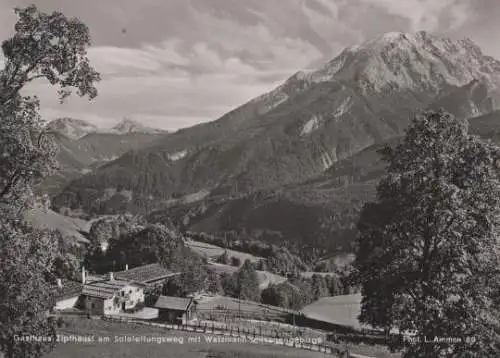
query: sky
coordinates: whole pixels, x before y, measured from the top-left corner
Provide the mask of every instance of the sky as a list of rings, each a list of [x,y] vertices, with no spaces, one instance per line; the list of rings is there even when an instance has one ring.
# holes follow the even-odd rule
[[[42,114],[47,121],[63,116],[83,119],[102,127],[110,127],[124,118],[129,118],[151,127],[173,130],[213,120],[251,99],[275,88],[298,70],[316,68],[334,57],[344,48],[385,33],[394,31],[413,32],[423,30],[454,38],[472,38],[486,53],[500,60],[500,42],[496,38],[500,25],[496,24],[500,16],[500,1],[496,0],[138,0],[37,0],[36,5],[43,11],[62,11],[67,17],[77,17],[89,26],[93,44],[87,52],[91,63],[102,76],[102,81],[98,83],[99,96],[92,101],[73,97],[63,104],[59,104],[55,91],[50,90],[45,83],[36,83],[28,89],[40,96]],[[35,1],[13,0],[0,0],[0,39],[4,40],[12,35],[16,18],[12,9],[17,6],[26,6]]]

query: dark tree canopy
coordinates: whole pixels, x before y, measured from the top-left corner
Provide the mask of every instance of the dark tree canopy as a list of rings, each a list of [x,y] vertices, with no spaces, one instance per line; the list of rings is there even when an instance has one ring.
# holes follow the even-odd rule
[[[421,113],[413,119],[402,143],[393,149],[387,147],[381,153],[388,166],[377,188],[377,202],[365,204],[360,217],[354,276],[362,286],[363,297],[360,320],[377,327],[390,328],[396,327],[403,331],[415,331],[420,338],[449,337],[476,338],[475,343],[467,344],[406,344],[404,357],[439,357],[447,351],[454,357],[497,357],[500,350],[500,311],[497,306],[499,291],[500,248],[497,230],[500,195],[500,184],[497,163],[500,151],[497,147],[468,134],[467,123],[441,111]]]
[[[18,18],[13,37],[1,43],[6,65],[0,71],[0,269],[0,350],[7,358],[28,357],[40,357],[52,345],[38,342],[20,342],[15,340],[15,336],[29,335],[54,336],[54,324],[46,315],[51,306],[50,289],[52,269],[57,268],[70,274],[72,263],[57,261],[60,251],[57,246],[58,240],[51,232],[39,231],[22,224],[22,213],[33,204],[33,186],[57,169],[56,153],[57,148],[44,131],[44,122],[38,113],[39,101],[37,97],[24,94],[26,85],[37,80],[45,80],[49,85],[58,87],[61,101],[70,94],[72,88],[76,88],[78,95],[93,98],[98,94],[94,84],[100,79],[98,74],[90,65],[86,55],[86,50],[90,43],[88,28],[78,19],[69,19],[59,12],[48,14],[39,12],[35,6],[14,9]]]

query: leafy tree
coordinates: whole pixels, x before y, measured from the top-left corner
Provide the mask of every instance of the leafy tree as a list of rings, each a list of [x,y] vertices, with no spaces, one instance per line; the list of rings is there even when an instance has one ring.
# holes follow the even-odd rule
[[[129,214],[110,218],[102,218],[93,222],[89,231],[88,238],[90,242],[85,258],[85,264],[88,269],[97,272],[104,272],[112,268],[112,261],[117,259],[116,257],[110,258],[107,252],[103,252],[102,245],[113,243],[113,249],[117,247],[120,240],[126,238],[130,239],[137,236],[140,231],[145,229],[146,224],[144,220],[141,216],[133,216]],[[122,255],[118,260],[120,265],[128,259]]]
[[[235,274],[229,274],[224,272],[219,275],[221,276],[220,277],[221,285],[226,296],[234,297],[238,297],[238,283],[237,278]]]
[[[23,9],[16,8],[15,12],[18,17],[14,36],[1,44],[5,59],[5,67],[0,73],[0,116],[2,123],[0,128],[2,161],[0,169],[0,198],[4,204],[6,199],[12,202],[6,206],[12,209],[12,203],[33,184],[37,183],[58,167],[55,158],[56,149],[51,141],[47,140],[43,128],[43,122],[38,112],[40,102],[36,96],[22,96],[21,91],[27,84],[39,79],[46,79],[51,85],[59,87],[59,94],[62,102],[71,92],[71,87],[77,88],[78,95],[93,98],[98,94],[93,84],[100,77],[89,64],[86,54],[86,48],[90,42],[88,28],[77,19],[69,19],[59,12],[48,14],[39,12],[34,5]]]
[[[47,319],[46,313],[52,305],[50,285],[53,278],[51,269],[54,264],[58,251],[58,241],[53,232],[45,231],[38,231],[26,226],[15,224],[11,225],[3,223],[0,232],[0,254],[2,258],[0,265],[0,319],[2,323],[0,327],[0,350],[8,357],[41,357],[43,352],[51,348],[53,344],[45,344],[29,343],[21,344],[15,340],[15,336],[35,335],[55,338],[55,329],[54,322]]]
[[[0,258],[0,318],[0,350],[7,357],[41,357],[43,352],[51,348],[51,344],[36,342],[18,342],[14,336],[31,335],[45,335],[54,337],[54,323],[45,315],[51,307],[50,292],[50,276],[58,252],[57,243],[51,232],[39,231],[22,224],[22,212],[32,204],[34,186],[57,169],[56,147],[43,130],[44,123],[39,114],[39,101],[37,97],[20,94],[27,84],[39,79],[45,79],[53,86],[59,87],[59,96],[62,102],[71,92],[71,88],[76,88],[79,96],[95,97],[97,93],[94,83],[99,80],[99,75],[90,65],[85,51],[90,42],[88,28],[77,19],[69,19],[59,12],[48,14],[39,12],[35,6],[14,9],[17,19],[14,36],[1,44],[6,64],[0,72],[0,153],[2,164],[0,168]]]
[[[313,301],[313,298],[310,290],[310,286],[307,285],[306,281],[298,282],[299,281],[291,283],[287,282],[281,283],[276,285],[272,284],[269,287],[262,291],[261,297],[263,303],[290,309],[298,310],[302,308]],[[310,291],[304,291],[303,288],[308,288]]]
[[[344,288],[340,279],[335,275],[326,275],[325,278],[326,285],[328,289],[330,296],[336,296],[344,294]]]
[[[124,236],[114,235],[111,239],[108,250],[106,254],[106,263],[115,265],[115,269],[123,268],[127,263],[130,267],[134,267],[158,262],[163,263],[168,267],[173,267],[178,263],[183,262],[184,256],[182,250],[184,243],[180,237],[160,224],[149,225],[142,229],[133,231]],[[102,267],[102,270],[107,271],[109,268]]]
[[[241,259],[239,257],[233,256],[231,258],[231,265],[237,267],[239,267],[241,264]]]
[[[262,303],[270,305],[279,307],[288,308],[289,306],[289,299],[286,291],[282,289],[282,287],[278,285],[274,284],[270,284],[267,288],[262,291],[261,295],[261,299]]]
[[[498,301],[500,272],[500,253],[497,218],[500,198],[500,187],[498,167],[499,149],[468,134],[467,122],[440,111],[429,111],[416,116],[407,131],[403,141],[395,149],[385,148],[381,153],[388,166],[377,188],[377,202],[365,204],[360,217],[354,277],[362,286],[363,299],[360,321],[386,329],[397,327],[403,331],[415,331],[422,343],[405,342],[404,357],[497,357],[500,350],[500,311],[494,303]],[[476,338],[475,343],[451,344],[431,344],[423,342],[425,338],[442,337]]]
[[[207,279],[206,291],[210,293],[223,295],[224,291],[220,277],[213,269],[209,268],[208,272]]]
[[[218,257],[217,256],[216,262],[222,264],[228,265],[230,260],[227,250],[223,250],[225,251]]]
[[[53,273],[56,278],[65,278],[73,280],[79,280],[81,273],[80,269],[82,265],[84,253],[85,249],[80,247],[72,242],[68,241],[64,237],[59,231],[55,231],[52,235],[54,240],[58,242],[58,253],[55,259]]]
[[[329,295],[329,290],[326,284],[326,282],[324,278],[320,275],[314,274],[312,277],[312,295],[314,300],[317,300],[323,297],[325,297]]]
[[[260,296],[259,281],[257,273],[253,264],[249,260],[245,260],[245,261],[241,267],[236,273],[237,283],[238,281],[238,287],[237,294],[239,298],[247,300],[256,301],[260,301]]]
[[[173,270],[180,273],[180,274],[168,279],[164,287],[164,294],[169,295],[184,297],[191,294],[202,291],[206,291],[209,287],[213,288],[213,284],[211,280],[214,274],[200,256],[187,247],[183,246],[172,253],[177,253],[175,263],[165,263]]]

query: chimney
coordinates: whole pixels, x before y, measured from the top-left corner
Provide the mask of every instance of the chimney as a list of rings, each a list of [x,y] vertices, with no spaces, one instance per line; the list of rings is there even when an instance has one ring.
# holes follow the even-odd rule
[[[82,284],[86,284],[86,273],[85,268],[86,267],[82,266],[81,275]]]
[[[109,272],[109,279],[110,281],[114,280],[114,277],[113,272]]]
[[[56,282],[57,280],[57,286],[60,288],[62,288],[63,284],[62,286],[62,280],[59,278],[57,278]]]
[[[125,271],[128,271],[128,264],[126,264],[125,267]]]

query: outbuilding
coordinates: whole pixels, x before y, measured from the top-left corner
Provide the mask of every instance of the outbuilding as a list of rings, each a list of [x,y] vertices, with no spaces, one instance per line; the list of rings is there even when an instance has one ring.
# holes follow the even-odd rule
[[[182,298],[184,297],[160,296],[153,307],[157,308],[159,311],[159,318],[164,321],[174,324],[184,324],[191,320],[195,318],[196,314],[196,305],[192,297]]]

